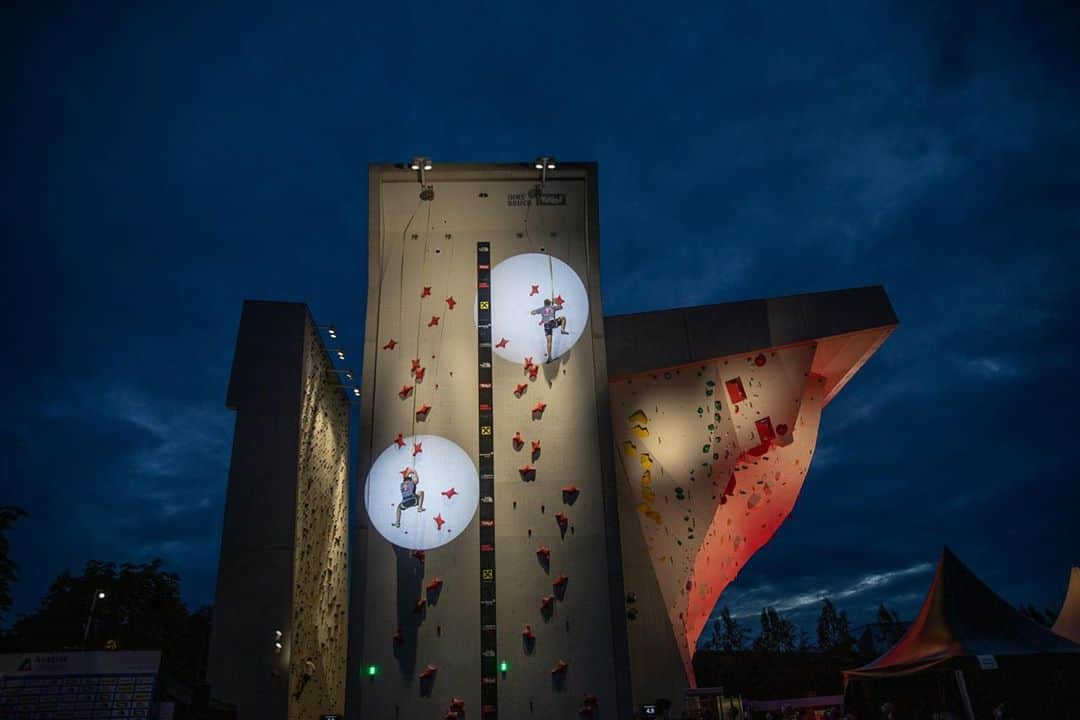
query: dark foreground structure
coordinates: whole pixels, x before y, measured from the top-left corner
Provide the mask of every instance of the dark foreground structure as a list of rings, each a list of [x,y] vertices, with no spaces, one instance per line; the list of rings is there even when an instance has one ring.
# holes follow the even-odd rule
[[[210,670],[215,695],[240,706],[240,717],[282,719],[343,712],[350,718],[623,718],[663,698],[681,708],[683,692],[695,685],[692,649],[722,590],[790,514],[811,464],[822,410],[887,338],[898,322],[883,289],[874,287],[604,318],[601,291],[596,165],[450,165],[428,170],[379,164],[370,168],[368,293],[363,356],[354,519],[347,533],[341,522],[349,507],[342,462],[350,442],[339,404],[352,395],[303,305],[246,303],[229,397],[238,411]],[[348,633],[347,665],[340,647]]]
[[[958,717],[989,718],[1004,703],[1011,718],[1080,718],[1080,646],[1029,619],[999,597],[945,547],[929,591],[918,616],[901,639],[881,657],[860,668],[845,672],[845,708],[860,718],[877,718],[884,703],[893,703],[896,718],[930,718],[934,713],[951,712]]]

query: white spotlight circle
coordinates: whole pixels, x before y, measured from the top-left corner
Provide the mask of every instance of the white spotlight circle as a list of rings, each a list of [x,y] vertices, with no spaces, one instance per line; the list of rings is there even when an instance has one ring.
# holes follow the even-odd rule
[[[513,256],[495,265],[491,273],[492,327],[493,350],[500,357],[516,364],[530,356],[538,364],[545,362],[546,348],[545,329],[539,315],[530,314],[542,307],[545,299],[562,299],[562,307],[555,316],[565,318],[565,328],[553,328],[551,359],[557,358],[569,351],[582,335],[589,317],[588,295],[581,279],[571,267],[560,259],[541,253],[527,253]],[[474,301],[474,320],[478,307]]]
[[[412,550],[429,550],[451,542],[468,527],[476,511],[479,498],[478,473],[473,461],[462,448],[448,439],[433,435],[418,435],[404,438],[404,445],[393,444],[380,454],[371,468],[365,484],[364,501],[371,524],[383,537],[395,545]],[[403,469],[413,470],[414,488],[403,488]],[[420,443],[420,452],[414,455],[415,443]]]

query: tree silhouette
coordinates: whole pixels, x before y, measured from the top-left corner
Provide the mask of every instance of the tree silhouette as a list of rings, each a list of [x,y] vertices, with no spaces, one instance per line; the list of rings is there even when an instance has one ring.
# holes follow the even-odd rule
[[[0,617],[4,616],[10,610],[12,602],[11,593],[11,587],[18,579],[18,566],[10,557],[10,551],[7,532],[17,520],[28,515],[25,511],[15,506],[0,506]]]
[[[877,625],[874,631],[875,637],[875,641],[879,647],[890,647],[898,641],[902,637],[904,630],[898,614],[894,611],[890,610],[881,602],[877,612]]]
[[[737,652],[745,650],[747,642],[746,631],[731,615],[729,608],[725,606],[722,610],[719,618],[714,622],[718,649],[724,652]]]
[[[768,606],[762,610],[760,618],[761,631],[753,644],[754,652],[769,654],[790,653],[795,650],[798,642],[797,631],[792,622],[780,616],[774,608]]]
[[[817,628],[818,648],[823,652],[836,653],[834,652],[850,653],[854,645],[854,638],[851,633],[849,622],[845,612],[838,612],[831,600],[827,598],[823,600],[823,606],[817,622]]]
[[[161,559],[140,564],[88,561],[82,576],[74,576],[65,570],[52,584],[35,613],[19,618],[11,629],[7,642],[16,651],[44,651],[70,649],[82,646],[85,631],[87,649],[162,650],[162,667],[174,677],[191,685],[203,680],[211,616],[208,607],[190,614],[180,597],[178,575],[163,570]],[[106,597],[94,600],[100,591]]]

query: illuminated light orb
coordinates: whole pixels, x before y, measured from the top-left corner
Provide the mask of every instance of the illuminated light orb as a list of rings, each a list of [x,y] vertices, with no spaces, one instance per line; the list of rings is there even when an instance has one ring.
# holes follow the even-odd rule
[[[467,528],[476,512],[479,497],[478,472],[472,460],[462,448],[446,438],[427,434],[405,437],[403,447],[392,442],[375,460],[367,477],[364,490],[364,502],[372,526],[386,539],[397,546],[413,550],[430,550],[451,542]],[[413,468],[420,479],[415,490],[424,492],[422,513],[418,503],[403,509],[400,515],[400,527],[394,527],[399,504],[403,504],[402,484],[404,468]],[[413,456],[414,442],[422,446],[422,451]]]
[[[546,350],[545,332],[538,315],[529,314],[543,305],[543,300],[562,297],[563,309],[557,313],[557,317],[565,317],[567,335],[562,335],[559,328],[554,328],[552,336],[552,359],[556,359],[569,351],[582,335],[589,317],[588,294],[582,281],[572,268],[560,259],[541,253],[526,253],[511,257],[495,265],[491,273],[492,339],[494,352],[500,357],[514,363],[522,363],[526,357],[533,357],[538,364],[544,361]],[[478,306],[474,301],[474,320]]]

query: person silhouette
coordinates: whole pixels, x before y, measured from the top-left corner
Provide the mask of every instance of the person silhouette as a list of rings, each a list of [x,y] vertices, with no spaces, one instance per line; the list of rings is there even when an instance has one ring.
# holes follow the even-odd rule
[[[556,312],[563,309],[562,303],[555,304],[549,299],[545,299],[542,307],[532,310],[530,314],[535,315],[540,314],[546,338],[546,358],[549,363],[551,359],[553,329],[559,326],[561,334],[566,335],[570,334],[566,329],[566,317],[556,317]]]
[[[402,499],[396,508],[396,517],[392,527],[400,527],[402,511],[412,507],[416,506],[419,512],[424,512],[423,504],[425,495],[423,490],[417,490],[420,480],[416,471],[410,468],[405,474],[401,483],[400,488]]]

